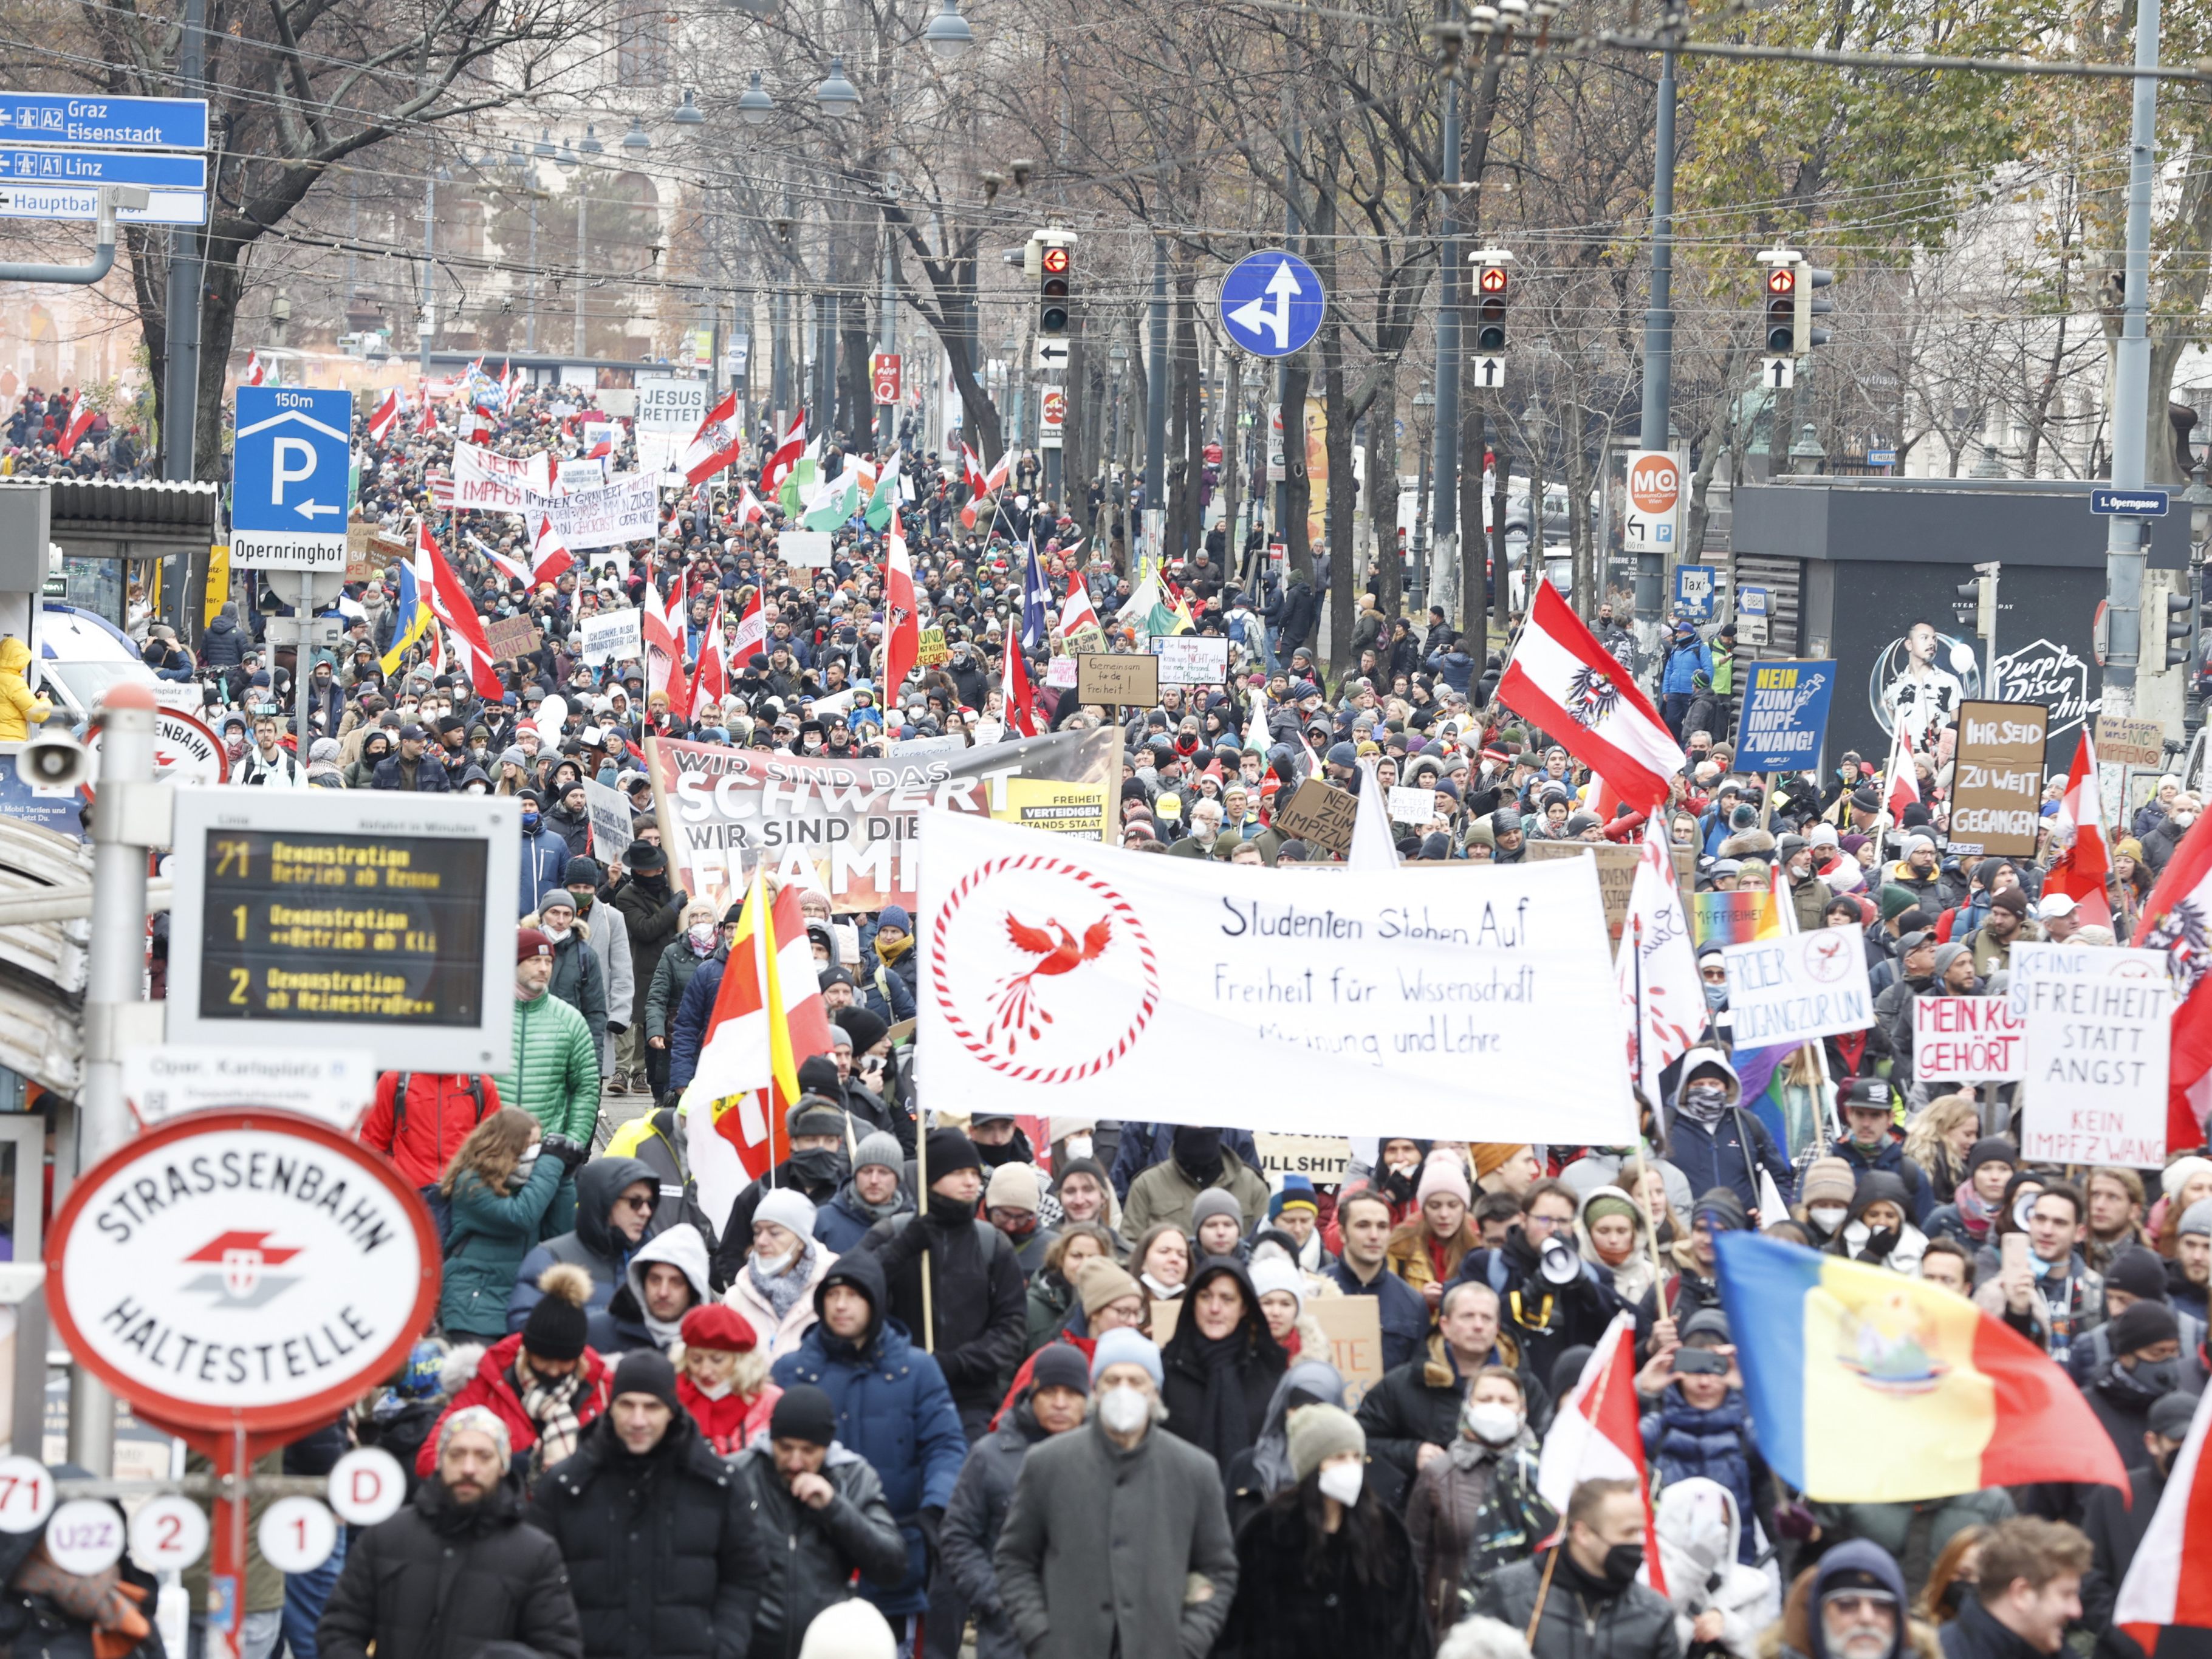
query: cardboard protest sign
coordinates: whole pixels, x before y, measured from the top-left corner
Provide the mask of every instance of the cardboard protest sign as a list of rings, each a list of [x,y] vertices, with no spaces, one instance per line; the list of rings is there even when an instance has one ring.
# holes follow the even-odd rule
[[[1739,1048],[1794,1044],[1818,1037],[1862,1030],[1874,1023],[1864,943],[1856,929],[1822,929],[1723,947],[1735,1046]]]
[[[582,661],[597,664],[612,659],[625,660],[642,656],[641,611],[633,606],[590,614],[580,620],[579,633]]]
[[[1271,826],[1285,839],[1297,839],[1333,853],[1344,853],[1350,846],[1358,805],[1358,796],[1334,787],[1315,777],[1304,781],[1287,803],[1278,804]]]
[[[2040,704],[1965,702],[1960,704],[1948,835],[1951,850],[1983,854],[2033,854],[2038,848],[2048,714]]]
[[[1595,860],[1610,938],[1618,943],[1625,926],[1641,849],[1636,843],[1558,842],[1546,840],[1524,842],[1524,860],[1533,861],[1578,857]],[[1741,898],[1766,900],[1766,894],[1695,894],[1696,856],[1693,848],[1673,848],[1676,873],[1686,912],[1692,913],[1693,927],[1697,918],[1691,909],[1692,900]],[[1700,946],[1706,941],[1701,933],[1692,942]]]
[[[2167,1096],[2173,992],[2162,962],[2154,974],[2137,961],[2112,961],[2074,972],[2044,968],[2027,987],[2025,1068],[2021,1089],[2021,1151],[2030,1161],[2159,1168],[2167,1155]]]
[[[1079,654],[1078,697],[1080,702],[1118,705],[1150,705],[1159,701],[1159,659],[1151,655],[1110,654]]]
[[[944,630],[939,628],[919,629],[915,661],[924,668],[939,665],[949,660],[949,651]]]
[[[2023,1076],[2025,1024],[2014,1012],[2008,998],[2000,997],[1943,996],[1913,998],[1914,1034],[1913,1068],[1917,1076],[1923,1079],[1972,1083],[2015,1080]]]
[[[1269,1131],[1255,1131],[1253,1137],[1262,1173],[1271,1177],[1293,1174],[1304,1176],[1320,1186],[1340,1183],[1352,1153],[1348,1139],[1343,1137],[1279,1133]]]
[[[1330,1345],[1332,1364],[1346,1382],[1345,1410],[1356,1411],[1365,1393],[1382,1381],[1383,1370],[1378,1299],[1366,1295],[1316,1296],[1306,1300],[1304,1310],[1312,1315]]]
[[[1559,1042],[1560,1032],[1593,1032],[1591,1011],[1619,1006],[1594,866],[1577,861],[1488,868],[1446,882],[1419,871],[1340,871],[1321,881],[1302,872],[1139,854],[1069,837],[1052,842],[971,814],[938,811],[923,818],[918,1039],[934,1088],[976,1112],[1025,1110],[1048,1088],[1055,1112],[1075,1115],[1120,1102],[1172,1059],[1179,1087],[1146,1091],[1152,1118],[1317,1134],[1374,1132],[1376,1100],[1387,1098],[1392,1133],[1468,1140],[1620,1145],[1635,1134],[1623,1042]]]
[[[542,635],[536,621],[531,617],[522,616],[490,622],[486,628],[486,635],[494,659],[518,659],[532,655],[541,647]]]
[[[2100,763],[2148,769],[2160,768],[2164,763],[2164,727],[2155,720],[2125,719],[2100,714],[2095,724],[2094,742]]]

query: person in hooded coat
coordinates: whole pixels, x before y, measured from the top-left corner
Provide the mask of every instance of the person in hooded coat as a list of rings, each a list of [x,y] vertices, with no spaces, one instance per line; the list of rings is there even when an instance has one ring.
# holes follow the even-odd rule
[[[681,1340],[682,1323],[688,1312],[714,1302],[706,1242],[694,1225],[684,1223],[646,1237],[626,1266],[624,1282],[609,1300],[604,1324],[612,1343],[605,1352],[624,1352],[647,1347],[665,1352]],[[673,1291],[665,1274],[657,1287],[647,1281],[654,1265],[672,1267],[680,1272],[689,1292]]]
[[[1701,1477],[1691,1477],[1667,1485],[1656,1504],[1656,1530],[1668,1597],[1674,1608],[1677,1638],[1686,1655],[1704,1643],[1708,1653],[1715,1644],[1731,1659],[1758,1659],[1759,1637],[1781,1613],[1778,1586],[1767,1574],[1740,1560],[1742,1519],[1734,1495],[1720,1484]]]
[[[650,1167],[636,1158],[602,1158],[585,1164],[576,1173],[577,1199],[574,1230],[546,1240],[524,1258],[507,1308],[507,1329],[519,1331],[540,1295],[537,1281],[547,1266],[569,1262],[585,1267],[593,1282],[586,1312],[603,1317],[597,1328],[601,1336],[611,1335],[611,1324],[604,1321],[604,1312],[623,1281],[628,1264],[659,1198],[659,1182]],[[641,1185],[647,1201],[642,1212],[626,1201]]]
[[[804,1093],[786,1113],[785,1145],[792,1149],[783,1162],[773,1167],[766,1179],[751,1182],[738,1194],[714,1254],[714,1268],[718,1282],[732,1282],[751,1249],[751,1225],[756,1211],[769,1192],[789,1191],[805,1197],[817,1212],[838,1194],[849,1173],[848,1117],[834,1102],[818,1095]],[[702,968],[694,981],[694,988],[708,969]]]
[[[1265,1217],[1269,1199],[1268,1182],[1222,1144],[1222,1132],[1217,1128],[1181,1125],[1174,1130],[1172,1157],[1144,1170],[1129,1183],[1120,1230],[1124,1241],[1131,1245],[1155,1224],[1172,1224],[1187,1236],[1193,1232],[1192,1210],[1200,1193],[1212,1188],[1224,1188],[1237,1200],[1247,1231]]]
[[[1332,1364],[1318,1358],[1300,1358],[1288,1366],[1272,1395],[1261,1430],[1255,1442],[1230,1462],[1226,1484],[1231,1533],[1241,1532],[1246,1522],[1278,1492],[1297,1483],[1287,1449],[1290,1415],[1307,1406],[1326,1404],[1343,1407],[1346,1384]]]
[[[882,1266],[872,1252],[860,1249],[834,1262],[813,1292],[817,1319],[795,1350],[771,1366],[772,1379],[787,1391],[810,1383],[828,1393],[836,1413],[837,1440],[863,1456],[877,1473],[906,1544],[906,1575],[896,1582],[863,1578],[861,1594],[895,1622],[922,1612],[927,1605],[927,1564],[969,1445],[942,1370],[933,1357],[910,1341],[902,1325],[887,1316],[889,1296]]]
[[[1258,1439],[1277,1385],[1288,1368],[1287,1357],[1271,1333],[1244,1265],[1231,1257],[1205,1258],[1189,1280],[1174,1334],[1160,1350],[1164,1376],[1160,1395],[1170,1413],[1164,1428],[1212,1455],[1226,1482],[1231,1462]]]
[[[1916,1276],[1929,1239],[1912,1221],[1911,1198],[1902,1178],[1884,1170],[1871,1170],[1858,1175],[1845,1225],[1828,1242],[1826,1253],[1875,1266],[1883,1266],[1908,1277]]]

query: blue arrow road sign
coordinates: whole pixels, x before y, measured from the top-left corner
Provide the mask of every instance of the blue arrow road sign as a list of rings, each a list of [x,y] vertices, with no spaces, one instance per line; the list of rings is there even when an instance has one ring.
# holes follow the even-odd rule
[[[46,149],[0,147],[0,183],[95,188],[101,185],[132,185],[165,190],[198,191],[206,189],[206,159],[202,155],[73,149]]]
[[[114,98],[0,91],[0,141],[75,145],[108,145],[162,149],[204,149],[209,141],[208,103],[203,100],[149,98]]]
[[[1219,301],[1220,314],[1233,342],[1249,352],[1270,359],[1285,356],[1304,347],[1316,334],[1324,313],[1324,295],[1319,276],[1305,261],[1291,253],[1271,250],[1247,256],[1224,277]]]
[[[242,567],[302,570],[343,569],[346,556],[352,395],[349,391],[242,386],[238,389],[234,458],[232,563]]]
[[[2163,489],[2121,490],[2110,489],[2095,489],[2089,493],[2092,514],[2108,516],[2160,517],[2167,515],[2169,503],[2168,493]]]

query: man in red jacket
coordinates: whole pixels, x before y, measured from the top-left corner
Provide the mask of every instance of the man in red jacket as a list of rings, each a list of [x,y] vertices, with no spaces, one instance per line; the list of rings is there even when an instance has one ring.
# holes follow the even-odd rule
[[[438,1186],[459,1146],[486,1116],[501,1109],[495,1079],[488,1074],[449,1074],[386,1071],[379,1077],[374,1103],[359,1127],[360,1142],[389,1158],[403,1178],[416,1187],[430,1209],[442,1239],[447,1224],[447,1204]]]

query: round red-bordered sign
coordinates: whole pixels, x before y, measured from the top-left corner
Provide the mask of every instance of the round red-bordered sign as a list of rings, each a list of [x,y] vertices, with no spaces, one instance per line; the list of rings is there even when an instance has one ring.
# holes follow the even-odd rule
[[[328,1420],[392,1370],[430,1322],[439,1290],[440,1249],[427,1207],[385,1162],[333,1127],[302,1115],[258,1109],[196,1112],[159,1124],[111,1153],[77,1181],[57,1218],[46,1255],[48,1304],[56,1329],[78,1362],[148,1417],[179,1428],[282,1431]]]
[[[1135,1044],[1158,1008],[1160,987],[1154,949],[1135,909],[1116,889],[1082,866],[1048,853],[988,859],[964,874],[943,900],[931,930],[933,994],[951,1031],[974,1059],[1014,1080],[1048,1085],[1087,1080],[1113,1066]],[[1063,952],[1079,967],[1116,949],[1134,953],[1129,1008],[1109,1023],[1102,1041],[1085,1042],[1079,1053],[1054,1056],[1040,1027],[1008,1030],[1009,1005],[1044,963]],[[980,1008],[989,1012],[972,1021],[962,1005],[970,988],[951,986],[947,944],[959,935],[965,906],[982,901],[982,889],[997,881],[1003,894],[1007,876],[1054,878],[1100,915],[1090,926],[1106,925],[1107,935],[1094,942],[1090,927],[1075,932],[1037,906],[1038,884],[1024,881],[1018,916],[1004,903],[994,903],[981,924],[994,929],[1013,923],[1032,929],[1038,944],[1015,947],[1006,972],[973,988]],[[1078,981],[1062,1004],[1062,1017],[1091,1009],[1096,994]],[[1033,1054],[1024,1060],[1020,1048],[1021,1030],[1029,1030]],[[1042,1057],[1034,1052],[1039,1042],[1048,1049]]]

